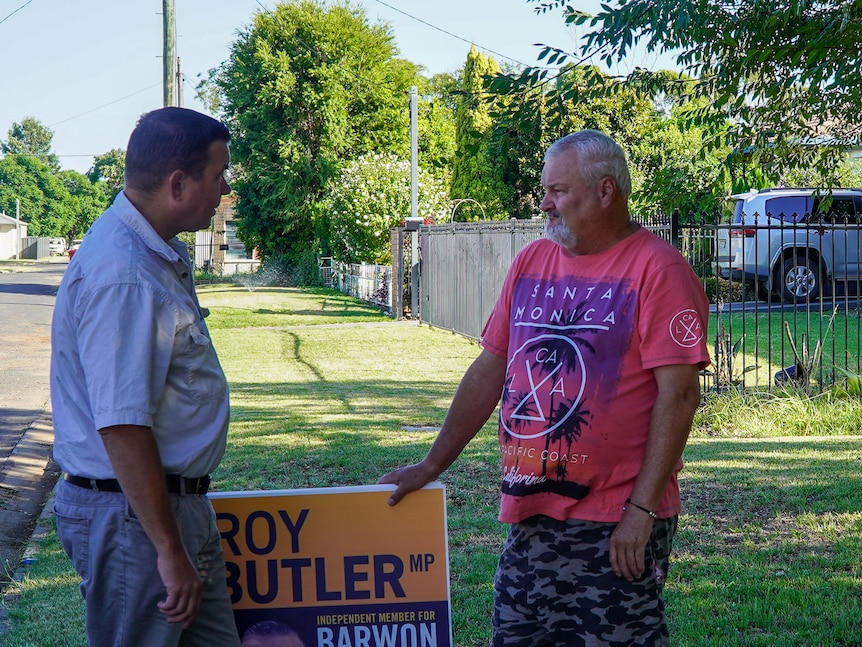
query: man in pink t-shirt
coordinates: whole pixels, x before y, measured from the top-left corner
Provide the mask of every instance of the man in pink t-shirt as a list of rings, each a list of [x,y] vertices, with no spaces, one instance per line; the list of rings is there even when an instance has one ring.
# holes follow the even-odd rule
[[[662,592],[680,507],[677,473],[700,394],[698,372],[710,362],[705,342],[708,303],[696,276],[677,250],[630,220],[627,203],[632,186],[623,151],[610,137],[587,129],[557,140],[547,151],[542,176],[545,195],[540,207],[547,215],[545,238],[528,246],[516,257],[482,337],[483,351],[464,375],[437,439],[422,462],[395,470],[379,481],[396,485],[390,505],[434,479],[450,466],[500,403],[500,445],[502,461],[500,521],[511,524],[496,575],[492,646],[527,647],[542,645],[668,645]]]

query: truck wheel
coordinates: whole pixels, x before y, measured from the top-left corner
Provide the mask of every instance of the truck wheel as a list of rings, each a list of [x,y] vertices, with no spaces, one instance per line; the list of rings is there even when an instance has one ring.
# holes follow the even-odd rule
[[[782,300],[787,303],[794,303],[814,301],[820,296],[822,284],[821,269],[819,263],[803,255],[799,255],[785,261],[781,269],[781,290]]]

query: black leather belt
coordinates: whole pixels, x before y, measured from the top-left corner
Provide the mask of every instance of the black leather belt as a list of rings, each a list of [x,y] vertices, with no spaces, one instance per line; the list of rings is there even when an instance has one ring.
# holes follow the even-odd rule
[[[167,491],[171,494],[183,494],[206,495],[211,481],[210,475],[196,478],[183,477],[178,475],[168,474],[166,478]],[[105,492],[122,492],[119,482],[115,479],[92,479],[75,475],[65,474],[64,479],[72,485],[88,489]]]

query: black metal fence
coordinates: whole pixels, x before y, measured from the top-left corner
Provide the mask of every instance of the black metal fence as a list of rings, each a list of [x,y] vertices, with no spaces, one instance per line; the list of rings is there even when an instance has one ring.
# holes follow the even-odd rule
[[[854,213],[837,214],[833,211],[823,214],[737,214],[733,222],[716,224],[697,222],[681,225],[682,236],[693,241],[687,259],[703,278],[713,306],[710,329],[713,346],[712,387],[767,390],[791,387],[817,392],[836,384],[854,390],[861,367],[859,350],[862,339],[858,301],[860,290],[860,224]]]
[[[711,390],[773,390],[791,388],[816,393],[837,384],[853,390],[862,369],[859,350],[862,339],[857,300],[860,281],[860,224],[849,218],[831,222],[820,219],[769,221],[756,224],[713,223],[704,218],[680,222],[679,218],[661,217],[641,222],[678,248],[699,275],[710,300],[709,336],[712,365],[704,374],[704,387]],[[499,293],[505,274],[519,250],[542,235],[543,221],[508,221],[421,226],[419,239],[421,252],[418,311],[413,317],[477,340]]]

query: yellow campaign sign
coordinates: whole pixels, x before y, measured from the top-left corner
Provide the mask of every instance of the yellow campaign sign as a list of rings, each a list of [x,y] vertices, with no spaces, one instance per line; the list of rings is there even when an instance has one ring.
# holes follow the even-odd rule
[[[254,636],[284,635],[284,645],[292,647],[444,647],[451,645],[448,558],[444,487],[437,481],[407,496],[395,507],[387,505],[394,486],[382,485],[295,490],[210,493],[217,517],[227,569],[227,584],[243,645],[264,644]]]

